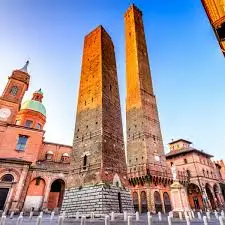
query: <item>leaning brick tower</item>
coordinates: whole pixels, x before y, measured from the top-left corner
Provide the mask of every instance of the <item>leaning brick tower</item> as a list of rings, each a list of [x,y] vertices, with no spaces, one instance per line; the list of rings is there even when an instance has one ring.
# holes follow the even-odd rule
[[[165,156],[164,151],[159,119],[156,100],[153,89],[149,62],[142,17],[142,13],[136,6],[132,5],[127,11],[125,15],[125,26],[126,48],[126,77],[127,83],[126,106],[127,134],[127,148],[128,166],[134,166],[138,164],[146,163],[149,170],[153,169],[158,171],[162,171],[162,168],[166,166]]]
[[[69,186],[65,193],[62,210],[66,212],[69,217],[73,217],[77,211],[85,213],[95,212],[97,213],[122,212],[123,210],[132,211],[132,202],[130,192],[125,188],[127,183],[127,172],[123,136],[121,113],[118,83],[115,56],[113,43],[110,37],[103,27],[99,26],[85,37],[82,64],[79,94],[73,146],[74,170],[70,175]]]
[[[171,205],[168,197],[169,187],[171,180],[171,171],[167,168],[159,119],[155,94],[154,94],[146,42],[143,22],[142,17],[142,13],[136,6],[131,5],[126,12],[124,16],[125,24],[126,52],[126,82],[127,86],[126,101],[126,115],[127,137],[127,153],[128,175],[130,185],[132,193],[135,210],[142,212],[152,211],[153,212],[166,212],[166,209],[171,210]]]

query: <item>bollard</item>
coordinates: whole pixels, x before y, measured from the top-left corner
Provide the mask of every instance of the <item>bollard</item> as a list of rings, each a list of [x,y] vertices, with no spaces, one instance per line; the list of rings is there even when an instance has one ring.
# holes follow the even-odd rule
[[[214,214],[217,220],[219,219],[219,216],[217,211],[215,209]]]
[[[86,218],[87,217],[83,216],[81,218],[81,225],[86,225]]]
[[[169,215],[172,219],[173,217],[173,212],[171,211],[170,210]]]
[[[107,214],[105,217],[105,225],[110,225],[110,218]]]
[[[189,220],[190,220],[194,219],[192,218],[192,214],[190,210],[188,213]]]
[[[158,212],[158,217],[159,221],[162,221],[162,213],[160,212]]]
[[[37,218],[37,220],[36,225],[42,225],[42,216],[43,212],[42,215],[40,212],[40,214]]]
[[[221,216],[219,216],[219,221],[220,225],[224,225],[223,217]]]
[[[198,215],[198,219],[201,220],[202,220],[202,216],[200,212],[198,212],[197,215]]]
[[[63,220],[64,222],[63,216],[59,216],[58,221],[58,225],[63,225]]]
[[[184,214],[185,220],[188,215],[187,211],[184,211]]]
[[[17,221],[16,225],[22,225],[23,220],[23,216],[19,216],[17,220]]]
[[[79,212],[76,212],[76,220],[79,220]]]
[[[139,221],[140,220],[139,213],[140,212],[136,211],[136,221]]]
[[[207,210],[206,215],[208,220],[210,220],[211,219],[210,214],[209,210],[208,212]]]
[[[29,220],[32,220],[33,215],[33,211],[31,211],[29,216]]]
[[[203,219],[204,225],[208,225],[208,221],[206,216],[203,216]]]
[[[149,216],[151,216],[151,214],[148,210],[147,214],[147,218]]]
[[[6,215],[3,215],[1,218],[1,222],[0,223],[1,225],[5,225],[6,223]]]
[[[50,220],[52,221],[54,217],[55,212],[53,210],[51,213]]]
[[[183,217],[182,212],[179,211],[179,219],[182,220],[183,220]]]
[[[124,221],[127,221],[127,216],[128,216],[126,211],[124,211]]]
[[[13,219],[14,215],[14,211],[13,210],[10,214],[10,217],[8,218]]]
[[[191,211],[192,219],[196,218],[195,217],[195,215],[194,211]]]
[[[192,224],[190,222],[190,217],[188,216],[187,215],[186,220],[187,225],[188,225]]]
[[[91,212],[91,219],[94,220],[94,212]]]
[[[19,215],[19,216],[23,216],[23,211],[21,211]]]
[[[152,225],[152,216],[148,216],[148,225]]]
[[[41,211],[39,215],[40,216],[44,217],[43,216],[43,211]]]
[[[111,221],[115,221],[115,216],[114,212],[111,212]]]
[[[172,225],[172,220],[171,216],[168,216],[168,225]]]
[[[128,222],[128,225],[132,225],[132,216],[128,216],[127,218]]]
[[[225,218],[225,214],[223,210],[221,210],[221,215],[224,219]]]

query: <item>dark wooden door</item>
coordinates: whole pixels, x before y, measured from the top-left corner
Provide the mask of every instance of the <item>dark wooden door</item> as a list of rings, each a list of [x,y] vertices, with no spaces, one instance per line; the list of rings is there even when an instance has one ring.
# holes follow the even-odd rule
[[[0,210],[3,210],[4,208],[5,203],[8,193],[9,189],[7,188],[0,188]]]

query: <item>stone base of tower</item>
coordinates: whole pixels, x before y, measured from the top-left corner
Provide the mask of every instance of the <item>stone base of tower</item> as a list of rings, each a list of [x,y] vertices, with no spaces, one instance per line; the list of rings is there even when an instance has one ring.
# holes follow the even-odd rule
[[[61,212],[66,212],[66,217],[75,217],[77,212],[84,214],[88,214],[93,212],[97,214],[108,214],[112,212],[117,212],[117,213],[125,211],[130,212],[134,212],[134,209],[130,191],[127,189],[122,188],[111,185],[100,184],[100,185],[89,186],[85,186],[81,188],[71,188],[66,190],[65,193],[61,210]]]

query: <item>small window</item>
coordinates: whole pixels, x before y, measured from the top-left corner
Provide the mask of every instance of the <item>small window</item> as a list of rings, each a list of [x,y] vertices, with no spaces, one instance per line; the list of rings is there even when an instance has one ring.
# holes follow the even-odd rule
[[[25,127],[30,128],[32,126],[33,122],[34,121],[28,120],[25,122]]]
[[[184,162],[186,165],[187,163],[187,159],[185,157]]]
[[[36,126],[36,128],[40,130],[41,128],[41,124],[38,123]]]
[[[13,182],[14,178],[11,174],[5,174],[1,179],[1,181],[9,182]]]
[[[83,159],[83,169],[86,170],[87,166],[87,156],[85,155]]]
[[[23,151],[25,148],[28,138],[28,136],[23,135],[19,135],[18,142],[17,140],[16,150]]]
[[[18,125],[20,124],[20,120],[16,120],[15,124]]]
[[[16,96],[16,95],[18,91],[18,87],[17,86],[13,86],[10,91],[10,94],[14,96]]]

